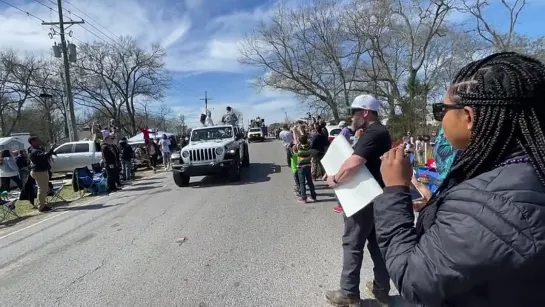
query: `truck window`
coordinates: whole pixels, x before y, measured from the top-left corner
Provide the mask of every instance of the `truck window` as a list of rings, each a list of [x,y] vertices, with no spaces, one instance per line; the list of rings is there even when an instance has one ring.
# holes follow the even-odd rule
[[[95,152],[101,152],[101,144],[97,142],[94,142],[95,148]]]
[[[57,155],[58,154],[67,154],[72,152],[72,145],[74,144],[65,144],[60,147],[55,151]]]
[[[87,143],[77,143],[75,146],[75,153],[88,153],[90,151],[89,148],[89,144]]]

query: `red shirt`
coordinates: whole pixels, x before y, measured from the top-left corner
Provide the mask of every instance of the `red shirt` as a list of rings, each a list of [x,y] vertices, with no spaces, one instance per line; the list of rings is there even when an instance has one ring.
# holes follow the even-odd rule
[[[150,136],[149,138],[150,133],[148,129],[146,128],[139,128],[142,133],[143,133],[143,137],[146,144],[150,141],[149,140]]]

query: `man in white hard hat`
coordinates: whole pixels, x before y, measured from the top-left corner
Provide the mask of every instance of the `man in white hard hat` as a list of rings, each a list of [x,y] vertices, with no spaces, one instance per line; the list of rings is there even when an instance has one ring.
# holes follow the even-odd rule
[[[360,273],[362,265],[364,247],[367,241],[367,247],[374,264],[374,282],[366,285],[379,302],[387,304],[389,300],[390,278],[376,240],[373,217],[373,206],[370,204],[350,217],[344,216],[345,228],[343,236],[343,267],[341,275],[340,290],[326,292],[326,299],[332,304],[338,306],[359,306],[360,300]],[[380,108],[380,102],[371,95],[360,95],[355,98],[351,106],[351,113],[354,126],[358,128],[362,127],[364,132],[355,145],[353,155],[344,162],[336,174],[327,178],[328,184],[332,187],[336,187],[348,181],[361,167],[365,166],[381,186],[385,186],[380,172],[381,156],[391,148],[391,140],[388,130],[378,119],[378,112]],[[343,212],[341,208],[336,208],[338,212]]]

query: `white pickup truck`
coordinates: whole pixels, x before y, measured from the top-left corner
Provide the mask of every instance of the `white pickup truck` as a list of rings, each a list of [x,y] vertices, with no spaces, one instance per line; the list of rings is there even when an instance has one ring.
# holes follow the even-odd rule
[[[53,160],[51,164],[51,171],[57,173],[72,173],[75,168],[88,166],[89,168],[92,164],[99,163],[102,157],[100,145],[92,141],[77,141],[75,142],[69,142],[61,145],[54,149],[56,156],[53,156]]]

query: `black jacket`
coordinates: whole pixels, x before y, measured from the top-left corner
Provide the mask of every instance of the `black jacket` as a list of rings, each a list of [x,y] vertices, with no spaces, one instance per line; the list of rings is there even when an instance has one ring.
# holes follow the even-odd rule
[[[31,162],[31,170],[35,172],[39,172],[48,171],[50,168],[50,163],[49,161],[53,153],[53,150],[47,151],[47,152],[42,148],[29,147],[28,151],[29,155],[29,159]]]
[[[538,178],[530,164],[513,164],[497,168],[466,181],[440,195],[437,210],[425,207],[419,216],[419,224],[424,221],[420,235],[415,228],[410,194],[404,187],[390,187],[374,201],[375,222],[377,239],[393,282],[406,300],[428,306],[495,306],[545,306],[545,188]]]
[[[101,148],[102,153],[102,157],[104,161],[107,165],[114,164],[116,165],[118,156],[117,156],[113,147],[115,145],[103,144]]]
[[[121,160],[126,161],[131,161],[134,157],[134,152],[131,146],[126,143],[122,143],[120,144],[121,156]]]
[[[329,144],[328,138],[321,133],[311,133],[310,143],[310,147],[313,152],[314,155],[324,154],[326,150],[326,148]]]

